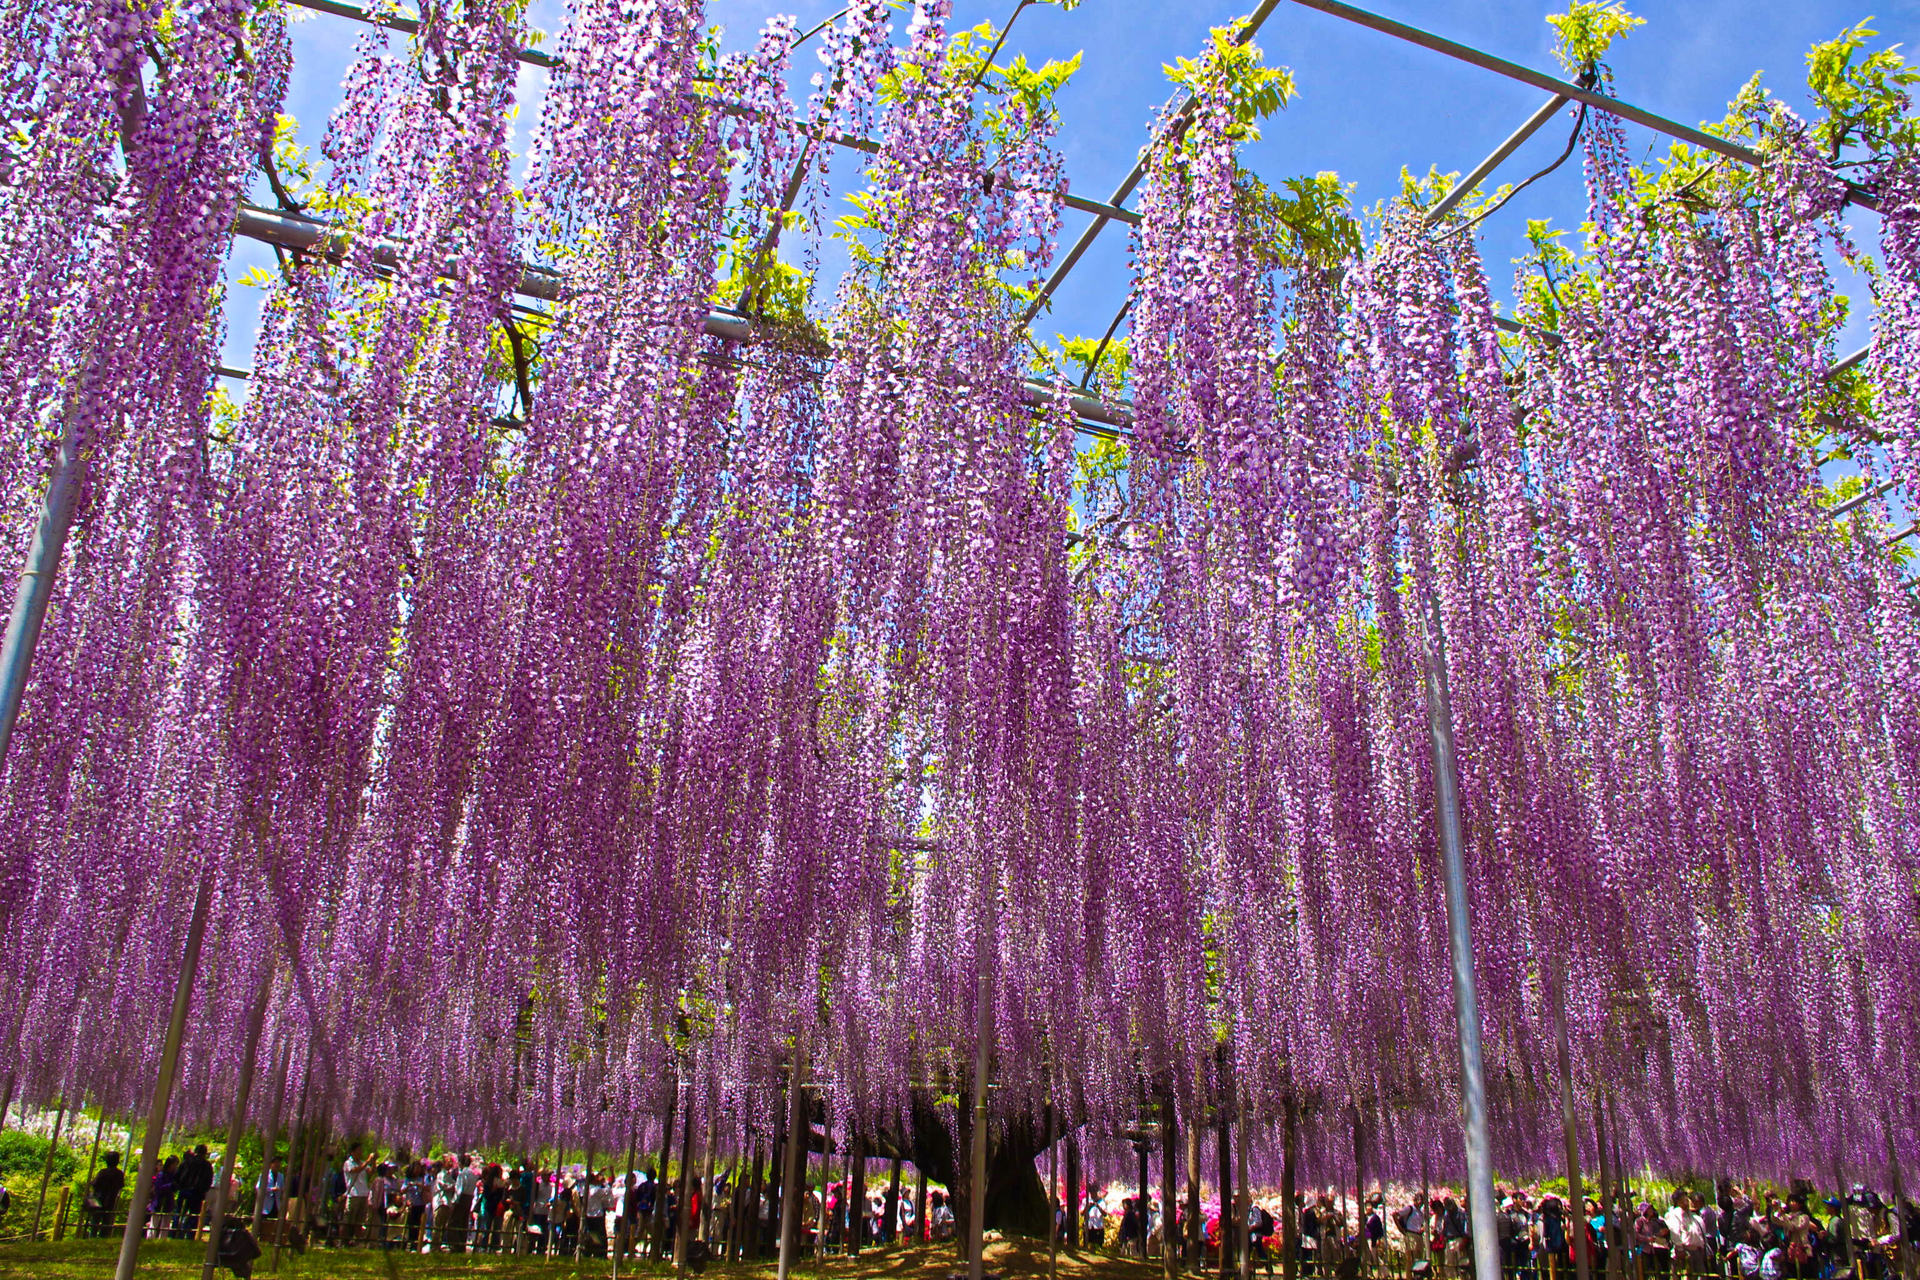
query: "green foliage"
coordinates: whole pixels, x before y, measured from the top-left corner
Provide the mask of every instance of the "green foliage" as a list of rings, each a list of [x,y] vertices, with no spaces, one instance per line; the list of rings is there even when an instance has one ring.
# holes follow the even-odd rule
[[[1636,166],[1632,173],[1635,197],[1643,205],[1649,206],[1659,201],[1692,197],[1696,203],[1710,199],[1719,191],[1719,179],[1744,183],[1750,181],[1750,171],[1745,166],[1724,164],[1725,159],[1703,149],[1676,143],[1649,168]]]
[[[1408,167],[1403,165],[1401,171],[1401,198],[1416,207],[1425,207],[1445,197],[1456,184],[1460,175],[1457,171],[1442,173],[1435,165],[1431,165],[1426,175],[1418,176]]]
[[[1584,73],[1598,66],[1614,41],[1629,34],[1634,28],[1644,24],[1644,20],[1632,14],[1617,0],[1575,0],[1566,12],[1548,16],[1546,20],[1557,32],[1555,56],[1570,73]]]
[[[1023,106],[1026,121],[1057,120],[1057,111],[1053,105],[1054,96],[1066,85],[1081,66],[1082,54],[1077,51],[1069,60],[1050,60],[1037,68],[1030,66],[1024,54],[1018,55],[1004,67],[994,66],[988,69],[988,81],[996,91],[995,105],[989,109],[986,120],[990,136],[1002,144],[1014,139],[1006,107],[1016,101]]]
[[[1076,459],[1080,484],[1085,485],[1111,481],[1126,473],[1129,463],[1129,446],[1126,440],[1101,437],[1096,439],[1092,447],[1080,452]]]
[[[1825,116],[1814,126],[1816,138],[1831,158],[1838,159],[1846,147],[1861,146],[1876,154],[1892,149],[1913,147],[1920,138],[1915,122],[1908,114],[1908,87],[1920,81],[1920,70],[1904,60],[1897,44],[1859,56],[1879,33],[1867,24],[1871,18],[1841,33],[1836,39],[1813,46],[1807,56],[1809,88]]]
[[[1354,185],[1341,182],[1338,172],[1322,171],[1315,175],[1289,178],[1282,182],[1286,195],[1274,191],[1249,172],[1242,172],[1238,188],[1242,225],[1252,231],[1268,264],[1275,267],[1333,269],[1361,251],[1361,228],[1352,213],[1351,197]]]
[[[223,381],[216,380],[208,397],[209,423],[209,437],[220,444],[231,444],[241,417],[241,408],[230,396]]]
[[[752,237],[737,234],[722,247],[714,301],[722,306],[738,306],[751,290],[751,307],[755,315],[778,324],[808,326],[807,306],[811,295],[812,280],[805,272],[785,261]],[[805,228],[805,216],[789,210],[782,216],[782,232]],[[871,225],[857,218],[839,220],[850,229],[857,220],[861,226]]]
[[[1022,0],[1005,27],[986,22],[952,33],[945,58],[933,63],[932,74],[980,99],[979,116],[984,145],[969,161],[984,171],[982,179],[990,192],[1002,162],[1059,119],[1053,99],[1079,69],[1082,55],[1034,66],[1021,54],[1003,62],[998,57],[1015,19],[1032,4],[1048,4],[1066,11],[1077,7],[1079,0]],[[846,196],[852,211],[835,220],[834,237],[846,243],[851,257],[860,266],[884,271],[887,266],[886,250],[869,241],[869,234],[884,231],[876,222],[872,191],[860,191]],[[1036,287],[1023,279],[1007,279],[1008,273],[1027,273],[1028,255],[1016,247],[998,262],[982,262],[982,285],[1024,306],[1037,296]],[[898,103],[923,88],[930,71],[928,66],[908,60],[883,75],[876,92],[883,102]]]
[[[0,1183],[4,1183],[14,1195],[16,1209],[30,1196],[36,1196],[50,1145],[49,1139],[14,1129],[0,1131]],[[63,1183],[71,1181],[82,1169],[82,1161],[63,1141],[55,1149],[51,1185],[56,1188]],[[30,1214],[32,1206],[30,1200],[25,1207]]]
[[[1566,229],[1555,229],[1548,220],[1529,219],[1527,223],[1527,236],[1531,252],[1513,261],[1523,269],[1517,301],[1522,311],[1531,313],[1528,323],[1541,328],[1558,329],[1561,310],[1568,293],[1590,291],[1595,287],[1590,275],[1583,270],[1579,258],[1560,241]]]
[[[1080,53],[1065,61],[1051,60],[1036,68],[1021,54],[1003,65],[996,59],[1013,23],[1013,18],[1002,28],[989,21],[957,31],[951,36],[942,74],[987,91],[983,123],[990,140],[1004,148],[1018,143],[1023,131],[1059,119],[1052,100],[1078,70],[1082,60]],[[926,68],[916,63],[903,63],[884,75],[876,91],[883,102],[898,103],[926,77]],[[1034,3],[1055,3],[1065,11],[1076,7],[1079,0],[1024,0],[1014,14]],[[1017,102],[1024,108],[1017,124],[1010,108]]]
[[[1234,139],[1251,140],[1259,138],[1258,122],[1282,110],[1297,94],[1294,76],[1289,68],[1266,66],[1259,46],[1238,39],[1245,24],[1245,20],[1212,29],[1210,43],[1198,59],[1181,58],[1163,67],[1169,79],[1200,98],[1225,93],[1234,122],[1227,132]]]
[[[1099,340],[1085,337],[1058,335],[1062,350],[1068,360],[1078,365],[1084,385],[1097,394],[1117,395],[1126,384],[1130,370],[1130,358],[1126,339],[1117,337],[1107,342],[1103,351]]]
[[[354,193],[329,189],[318,175],[318,168],[310,149],[297,142],[298,120],[289,114],[276,114],[271,154],[273,162],[271,173],[278,186],[275,195],[315,214],[335,213],[358,216],[370,210],[371,202]]]

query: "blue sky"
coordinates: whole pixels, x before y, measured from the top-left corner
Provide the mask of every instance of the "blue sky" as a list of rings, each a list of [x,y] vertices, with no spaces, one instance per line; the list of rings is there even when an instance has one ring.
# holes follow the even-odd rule
[[[1467,171],[1545,100],[1540,91],[1284,0],[1257,37],[1268,61],[1293,68],[1299,96],[1247,151],[1246,162],[1270,183],[1299,173],[1338,170],[1363,207],[1399,191],[1401,168]],[[1620,98],[1687,124],[1720,118],[1734,92],[1756,71],[1790,106],[1807,109],[1803,61],[1808,47],[1871,15],[1884,43],[1920,39],[1920,2],[1865,4],[1844,0],[1642,0],[1629,6],[1647,22],[1609,54]],[[1153,107],[1170,94],[1162,63],[1197,50],[1210,28],[1246,12],[1252,0],[1087,0],[1071,13],[1039,4],[1024,11],[1008,46],[1036,61],[1083,53],[1082,69],[1057,99],[1064,123],[1060,142],[1072,191],[1104,201],[1134,163]],[[1545,14],[1563,6],[1556,0],[1369,0],[1373,10],[1544,71],[1556,71]],[[295,25],[295,73],[288,104],[308,142],[317,141],[363,26],[317,14]],[[1103,333],[1127,290],[1126,228],[1112,225],[1058,293],[1041,334]],[[1585,204],[1577,157],[1483,223],[1483,247],[1497,288],[1509,281],[1528,217],[1577,225]],[[843,0],[800,0],[780,6],[755,0],[711,0],[710,19],[726,28],[725,46],[743,49],[771,14],[792,11],[804,28],[834,12]],[[1516,180],[1546,165],[1564,146],[1571,121],[1547,126],[1502,167],[1495,180]],[[242,288],[231,299],[227,363],[249,368],[257,290]],[[956,23],[1004,22],[1016,0],[955,0]],[[536,116],[545,73],[523,67],[519,140],[523,146]],[[535,0],[532,22],[555,36],[562,18],[557,0]],[[259,246],[241,244],[233,254],[233,276],[270,260]],[[1873,214],[1854,209],[1850,223],[1863,246],[1871,248],[1878,229]],[[1630,142],[1645,154],[1665,150],[1667,140],[1629,125]],[[1841,346],[1848,351],[1866,341],[1864,310],[1858,309]],[[1062,244],[1077,236],[1087,217],[1068,210]],[[851,156],[841,157],[835,173],[843,182],[855,172]],[[798,74],[809,75],[816,64],[802,56]]]

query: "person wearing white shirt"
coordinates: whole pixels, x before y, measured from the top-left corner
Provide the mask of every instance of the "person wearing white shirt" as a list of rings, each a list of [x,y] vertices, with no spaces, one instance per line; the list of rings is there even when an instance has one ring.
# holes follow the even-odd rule
[[[952,1238],[955,1226],[955,1216],[944,1195],[937,1192],[933,1194],[928,1214],[928,1223],[932,1238],[937,1241],[942,1241]]]
[[[1683,1191],[1676,1195],[1672,1206],[1664,1216],[1672,1241],[1672,1260],[1683,1263],[1693,1274],[1702,1274],[1707,1270],[1709,1255],[1705,1234],[1704,1222],[1690,1194]]]
[[[1427,1211],[1420,1198],[1415,1197],[1395,1221],[1402,1234],[1409,1266],[1426,1258],[1428,1251],[1427,1237],[1428,1219]]]
[[[442,1156],[442,1166],[435,1180],[434,1191],[434,1246],[441,1252],[449,1251],[454,1240],[458,1176],[453,1155],[449,1153]],[[459,1239],[464,1245],[464,1222],[461,1222]]]
[[[584,1196],[583,1251],[590,1257],[604,1257],[606,1253],[607,1231],[607,1215],[611,1206],[611,1192],[604,1178],[599,1173],[588,1173],[588,1185]]]
[[[370,1193],[367,1164],[363,1158],[361,1145],[356,1141],[350,1146],[342,1168],[346,1189],[346,1209],[341,1239],[343,1245],[349,1245],[365,1231]]]
[[[474,1197],[479,1183],[479,1171],[473,1159],[465,1151],[458,1154],[454,1168],[455,1174],[450,1243],[454,1252],[463,1252],[466,1248],[468,1230],[471,1224]]]

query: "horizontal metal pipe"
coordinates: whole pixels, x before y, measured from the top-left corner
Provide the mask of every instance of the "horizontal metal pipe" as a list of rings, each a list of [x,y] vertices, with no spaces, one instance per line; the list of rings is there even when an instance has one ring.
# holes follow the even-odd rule
[[[1486,179],[1500,164],[1556,115],[1570,100],[1563,95],[1555,94],[1426,213],[1424,220],[1429,228],[1439,222]]]
[[[1068,202],[1071,206],[1096,213],[1095,219],[1082,233],[1046,280],[1022,316],[1021,324],[1030,324],[1099,236],[1108,220],[1117,220],[1138,226],[1140,217],[1119,207],[1132,193],[1146,172],[1147,156],[1144,152],[1104,208]],[[1279,0],[1262,0],[1260,6],[1247,18],[1236,39],[1241,45],[1249,42],[1278,5]],[[1180,118],[1192,115],[1198,101],[1190,97],[1178,112]]]
[[[240,236],[283,247],[338,254],[346,247],[346,237],[338,228],[315,220],[244,205],[236,219],[235,232]],[[1093,397],[1075,394],[1069,400],[1082,432],[1117,439],[1132,422],[1130,405],[1113,405]],[[515,291],[527,296],[553,302],[561,296],[562,277],[547,267],[523,266]],[[708,314],[704,328],[709,335],[733,341],[745,341],[752,333],[752,319],[734,312],[715,310]],[[1022,400],[1031,407],[1042,408],[1054,403],[1055,390],[1046,384],[1030,380],[1023,384]],[[390,267],[398,262],[397,246],[376,243],[371,254],[376,262]],[[250,372],[222,365],[215,367],[219,376],[245,380]]]
[[[1337,0],[1293,0],[1298,4],[1394,37],[1546,91],[1599,109],[1756,168],[1764,164],[1761,155],[1752,149],[1658,115],[1633,105],[1468,46]],[[1849,181],[1847,198],[1854,204],[1877,211],[1877,202],[1870,192]]]
[[[287,0],[299,7],[365,24],[413,34],[419,30],[420,23],[414,19],[381,16],[358,6],[335,0]],[[877,141],[847,134],[799,120],[789,119],[783,122],[788,128],[821,141],[870,154],[877,154],[881,148]],[[1119,206],[1117,201],[1107,204],[1063,192],[1057,193],[1064,204],[1074,209],[1095,214],[1099,218],[1137,224],[1140,216]],[[556,56],[537,50],[521,48],[514,55],[521,63],[550,70],[563,65]],[[744,118],[765,119],[766,114],[726,99],[705,99],[723,113]]]
[[[1869,344],[1842,358],[1829,367],[1829,377],[1849,369],[1865,361],[1872,354],[1873,344]]]
[[[419,32],[420,24],[417,20],[395,15],[379,15],[357,6],[334,0],[287,0],[291,4],[314,11],[371,25],[413,34]],[[538,50],[523,48],[515,50],[515,56],[521,63],[550,69],[559,65],[557,58],[550,54]]]
[[[1897,486],[1897,481],[1887,480],[1853,497],[1826,509],[1824,514],[1837,519],[1850,513],[1869,501],[1890,491]]]

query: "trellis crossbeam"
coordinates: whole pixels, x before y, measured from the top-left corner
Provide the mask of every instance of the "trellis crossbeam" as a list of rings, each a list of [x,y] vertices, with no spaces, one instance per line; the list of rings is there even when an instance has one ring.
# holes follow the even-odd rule
[[[1502,163],[1529,138],[1550,121],[1570,99],[1556,93],[1465,177],[1454,185],[1423,217],[1429,227],[1438,223],[1487,178]]]
[[[236,235],[284,248],[336,254],[346,247],[341,229],[321,221],[251,206],[243,206],[235,220]],[[1118,437],[1131,422],[1130,406],[1112,406],[1094,397],[1076,395],[1069,398],[1082,432],[1108,438]],[[546,266],[524,265],[515,287],[520,295],[551,302],[561,298],[563,285],[559,274]],[[704,322],[707,334],[737,342],[749,339],[754,321],[747,315],[714,309]],[[1034,409],[1051,406],[1057,397],[1053,386],[1029,379],[1022,386],[1022,401]],[[397,247],[387,244],[375,245],[371,256],[378,265],[391,266],[398,261]],[[221,376],[246,377],[243,371],[222,367]]]
[[[1703,149],[1707,149],[1753,167],[1760,167],[1765,159],[1753,149],[1656,114],[1632,104],[1431,33],[1336,0],[1292,0],[1301,5],[1408,42],[1554,94],[1608,112]],[[1872,194],[1857,184],[1848,181],[1848,202],[1877,211],[1878,205]]]
[[[286,0],[296,6],[376,27],[391,29],[410,34],[419,31],[419,21],[396,16],[388,17],[336,0]],[[783,122],[787,128],[820,141],[869,154],[878,154],[882,145],[874,140],[843,133],[805,121],[789,119]],[[1101,220],[1115,220],[1133,225],[1139,222],[1139,215],[1114,204],[1105,204],[1068,193],[1057,193],[1063,204],[1080,211],[1091,213]],[[551,70],[564,65],[556,56],[541,51],[523,48],[515,51],[515,56],[520,63]],[[765,114],[743,105],[721,99],[711,99],[712,104],[723,113],[744,118],[763,119]]]

